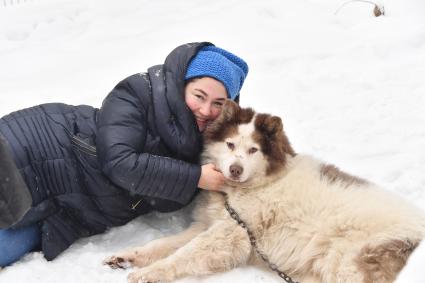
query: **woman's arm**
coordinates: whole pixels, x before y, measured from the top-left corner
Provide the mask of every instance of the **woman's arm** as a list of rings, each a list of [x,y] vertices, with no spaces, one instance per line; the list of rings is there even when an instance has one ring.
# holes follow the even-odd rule
[[[148,139],[147,117],[148,113],[146,107],[149,107],[147,102],[142,102],[141,97],[136,94],[148,90],[148,86],[146,81],[138,75],[134,75],[119,83],[108,96],[103,103],[98,115],[98,129],[96,141],[99,161],[103,172],[115,184],[135,194],[170,200],[185,204],[192,198],[197,188],[201,173],[201,166],[162,156],[150,154],[144,150]]]

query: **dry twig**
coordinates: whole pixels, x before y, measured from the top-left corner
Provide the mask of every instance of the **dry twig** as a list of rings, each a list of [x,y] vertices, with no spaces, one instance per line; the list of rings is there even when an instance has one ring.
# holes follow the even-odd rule
[[[372,1],[364,0],[351,0],[345,2],[338,8],[334,14],[336,15],[344,6],[352,2],[361,2],[370,4],[374,5],[374,9],[373,12],[376,18],[377,17],[378,17],[385,14],[384,6],[383,5],[379,5],[376,3]]]

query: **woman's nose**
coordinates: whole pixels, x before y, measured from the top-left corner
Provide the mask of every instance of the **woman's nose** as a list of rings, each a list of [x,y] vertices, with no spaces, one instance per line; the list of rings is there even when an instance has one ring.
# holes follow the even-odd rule
[[[206,103],[202,105],[200,109],[200,113],[204,116],[208,116],[206,117],[210,116],[211,110],[211,108],[209,104],[207,103]]]

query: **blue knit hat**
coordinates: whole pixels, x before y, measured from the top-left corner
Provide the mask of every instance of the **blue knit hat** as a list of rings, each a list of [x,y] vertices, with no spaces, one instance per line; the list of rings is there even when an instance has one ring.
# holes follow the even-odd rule
[[[214,78],[223,83],[227,91],[228,97],[233,100],[238,96],[248,72],[248,65],[244,60],[225,50],[214,46],[207,46],[200,49],[196,56],[192,59],[188,67],[185,77],[186,80],[192,78],[205,76]]]

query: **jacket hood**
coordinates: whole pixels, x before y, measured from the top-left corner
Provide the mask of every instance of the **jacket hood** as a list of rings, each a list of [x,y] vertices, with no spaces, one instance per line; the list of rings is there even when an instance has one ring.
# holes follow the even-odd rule
[[[163,140],[172,151],[177,153],[177,158],[195,161],[199,156],[202,146],[202,138],[192,112],[187,106],[185,102],[184,96],[185,76],[187,68],[191,60],[203,46],[212,45],[210,42],[201,42],[197,43],[190,43],[179,46],[172,51],[166,58],[164,64],[151,67],[148,71],[152,87],[152,91],[156,122],[159,133]]]

